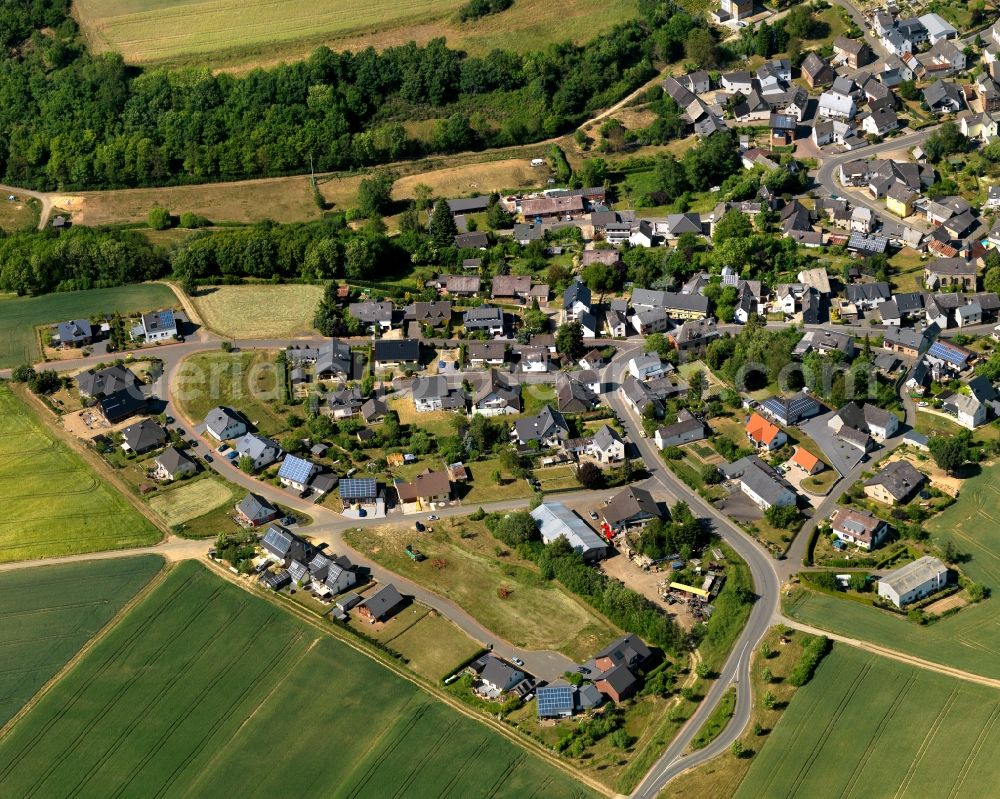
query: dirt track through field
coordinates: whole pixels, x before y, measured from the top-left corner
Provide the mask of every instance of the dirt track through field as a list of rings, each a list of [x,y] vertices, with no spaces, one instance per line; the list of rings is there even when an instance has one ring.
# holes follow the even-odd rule
[[[990,678],[913,656],[869,642],[845,636],[799,622],[793,619],[782,617],[775,622],[786,626],[816,635],[825,636],[831,640],[917,667],[961,680],[994,688],[1000,688],[1000,679]]]

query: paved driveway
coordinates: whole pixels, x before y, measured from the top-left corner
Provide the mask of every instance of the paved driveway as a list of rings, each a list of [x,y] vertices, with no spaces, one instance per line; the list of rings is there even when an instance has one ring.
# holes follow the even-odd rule
[[[829,461],[841,475],[849,473],[866,456],[860,450],[839,438],[828,426],[828,420],[834,416],[836,412],[829,412],[799,424],[799,428],[815,441]]]

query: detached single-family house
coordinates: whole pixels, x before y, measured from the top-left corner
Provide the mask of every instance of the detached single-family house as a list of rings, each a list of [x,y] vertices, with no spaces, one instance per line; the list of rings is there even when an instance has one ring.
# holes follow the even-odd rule
[[[516,421],[511,432],[512,439],[518,444],[523,446],[536,441],[543,447],[558,447],[570,437],[570,429],[561,413],[547,404],[537,415],[520,419]]]
[[[162,427],[151,419],[147,418],[128,426],[121,431],[123,438],[123,449],[139,454],[161,446],[166,442],[166,434]]]
[[[94,337],[94,328],[88,320],[72,320],[59,323],[57,330],[57,337],[61,346],[65,348],[79,347],[91,344]]]
[[[429,469],[416,476],[413,480],[406,482],[397,482],[395,486],[400,502],[404,503],[415,504],[418,509],[428,509],[433,507],[435,503],[445,504],[451,500],[452,493],[449,473],[445,470],[435,471]]]
[[[831,518],[831,528],[834,535],[840,540],[864,550],[874,550],[882,544],[889,531],[888,525],[883,521],[869,512],[843,507],[837,507]]]
[[[637,379],[645,381],[663,376],[667,370],[657,354],[653,353],[647,353],[631,358],[628,365],[629,373]]]
[[[247,526],[257,527],[274,520],[281,514],[278,508],[262,497],[249,492],[235,507],[238,518]]]
[[[603,464],[611,464],[623,461],[625,457],[625,445],[622,439],[614,429],[605,424],[601,426],[592,438],[586,449],[586,453],[593,458]]]
[[[658,447],[662,450],[669,446],[675,446],[700,440],[705,439],[705,426],[703,422],[684,408],[678,414],[678,421],[674,424],[659,428],[655,431],[654,438]]]
[[[927,479],[909,461],[899,460],[885,465],[872,477],[865,481],[864,490],[866,496],[884,504],[891,505],[902,504],[909,500],[924,483]]]
[[[169,309],[141,315],[140,323],[131,331],[132,339],[143,337],[147,343],[166,340],[176,337],[178,333],[176,321],[173,310]]]
[[[420,345],[418,341],[412,339],[394,340],[381,339],[374,342],[374,368],[381,369],[407,367],[411,368],[419,365],[420,355]]]
[[[563,322],[578,321],[583,314],[589,314],[591,310],[591,291],[583,281],[576,280],[572,282],[563,295]]]
[[[520,413],[522,405],[519,384],[510,380],[495,369],[491,369],[480,382],[473,397],[472,413],[486,416],[507,415]]]
[[[482,686],[489,692],[496,694],[505,694],[525,679],[525,672],[494,655],[490,654],[485,657],[485,665],[479,676]]]
[[[138,393],[140,384],[134,373],[122,366],[118,365],[98,370],[88,370],[79,374],[75,379],[77,387],[81,397],[98,399],[124,390]]]
[[[305,459],[292,455],[286,455],[278,472],[278,477],[281,484],[300,492],[304,491],[312,479],[319,471],[319,466]]]
[[[643,528],[651,521],[656,518],[660,518],[662,514],[648,491],[633,486],[629,486],[615,495],[612,499],[602,510],[602,519],[607,531],[615,535],[630,530]]]
[[[787,436],[781,429],[755,411],[750,417],[745,427],[745,431],[748,438],[758,450],[769,452],[779,449],[787,442]]]
[[[842,60],[850,68],[856,70],[872,61],[872,54],[870,49],[863,39],[851,39],[844,36],[838,36],[833,43],[833,51],[836,57]]]
[[[377,327],[384,331],[388,330],[393,326],[394,307],[392,302],[388,301],[377,302],[370,301],[348,304],[348,314],[367,327]]]
[[[154,459],[156,465],[155,476],[161,480],[177,480],[186,475],[193,474],[197,471],[197,466],[194,461],[181,451],[173,447],[168,447]]]
[[[254,470],[261,470],[275,462],[280,456],[282,451],[280,445],[276,442],[258,434],[248,433],[237,440],[233,447],[241,457],[248,457],[252,459]]]
[[[370,623],[385,622],[402,609],[406,602],[392,583],[385,585],[373,594],[365,599],[357,606],[359,615]]]
[[[211,409],[205,419],[205,431],[212,437],[221,442],[240,437],[247,433],[247,426],[245,422],[234,410],[221,406]]]
[[[466,331],[484,331],[495,338],[503,335],[505,327],[503,310],[498,307],[490,305],[484,305],[470,310],[464,314],[463,323]]]
[[[958,113],[964,107],[965,103],[961,89],[955,84],[938,79],[924,90],[924,100],[929,108],[937,114]]]

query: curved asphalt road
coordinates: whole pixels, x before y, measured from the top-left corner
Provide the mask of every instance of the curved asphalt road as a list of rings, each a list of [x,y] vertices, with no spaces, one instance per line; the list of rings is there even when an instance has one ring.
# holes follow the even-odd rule
[[[752,697],[749,688],[749,662],[752,649],[770,627],[777,612],[780,584],[772,559],[763,548],[737,528],[729,519],[676,479],[666,468],[654,442],[640,435],[641,422],[618,392],[629,358],[642,352],[642,343],[620,348],[618,355],[604,371],[604,382],[610,389],[605,398],[620,420],[651,474],[645,488],[670,495],[672,501],[685,500],[697,516],[711,520],[717,533],[748,563],[758,599],[747,623],[713,685],[698,708],[631,795],[643,799],[655,797],[674,776],[724,752],[748,723],[752,707]],[[719,737],[709,746],[685,756],[684,751],[731,684],[737,685],[737,700],[733,718]]]

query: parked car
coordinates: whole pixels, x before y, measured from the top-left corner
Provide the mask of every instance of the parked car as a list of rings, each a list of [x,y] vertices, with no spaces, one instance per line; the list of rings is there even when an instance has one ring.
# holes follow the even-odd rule
[[[515,665],[523,667],[525,665],[523,660],[517,656],[513,656],[515,657],[512,657],[512,661]]]
[[[210,455],[205,454],[204,458],[205,462],[210,463],[214,462],[214,458]]]
[[[182,437],[186,436],[186,431],[182,428],[177,428],[176,432]]]
[[[441,518],[437,515],[433,515],[433,514],[428,516],[428,521],[436,521],[440,519]]]
[[[592,520],[596,520],[599,518],[597,513],[594,511],[589,512],[589,516]]]
[[[918,404],[919,407],[928,407],[929,403],[926,401],[920,401]]]
[[[172,424],[176,421],[175,420],[174,418],[170,416],[166,416],[165,419],[166,424]]]

